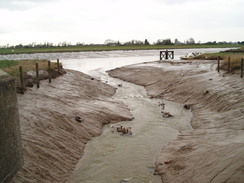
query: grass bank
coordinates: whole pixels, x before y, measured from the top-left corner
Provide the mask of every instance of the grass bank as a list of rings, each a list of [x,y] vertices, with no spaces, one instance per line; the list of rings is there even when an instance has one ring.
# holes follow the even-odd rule
[[[229,59],[230,61],[230,66],[232,71],[240,69],[241,63],[240,63],[243,58],[244,60],[244,47],[242,47],[238,49],[232,49],[216,53],[210,53],[201,55],[194,58],[194,59],[211,60],[217,60],[219,56],[221,60],[224,60],[221,63],[221,69],[226,70],[228,70]]]
[[[2,70],[13,77],[17,79],[18,77],[19,79],[19,66],[22,66],[23,70],[23,73],[27,73],[26,72],[31,70],[35,70],[35,63],[38,63],[39,69],[40,70],[48,70],[48,60],[21,60],[17,61],[13,60],[0,60],[0,69]],[[56,69],[57,67],[57,63],[52,63],[51,61],[51,69]]]
[[[234,45],[230,44],[222,45],[205,45],[201,44],[203,45],[140,45],[134,46],[136,45],[128,46],[108,46],[104,45],[88,46],[78,46],[60,47],[40,48],[1,48],[0,50],[0,54],[19,54],[42,53],[46,53],[65,52],[72,52],[93,51],[104,51],[125,50],[138,50],[159,49],[178,49],[199,48],[223,48],[242,47],[239,45]]]

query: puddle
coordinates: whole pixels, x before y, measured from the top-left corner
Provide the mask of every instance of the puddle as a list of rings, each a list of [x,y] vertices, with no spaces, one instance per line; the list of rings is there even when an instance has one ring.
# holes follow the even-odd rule
[[[97,71],[88,74],[101,78],[101,80],[119,88],[113,98],[124,102],[130,109],[134,117],[133,121],[127,121],[105,126],[102,135],[90,140],[86,146],[84,154],[82,158],[79,162],[69,182],[76,183],[84,182],[89,183],[127,182],[136,183],[161,183],[161,180],[159,176],[154,175],[154,163],[157,156],[165,145],[177,137],[179,130],[190,129],[190,120],[192,116],[191,112],[188,110],[184,110],[182,105],[173,102],[163,101],[165,104],[165,111],[169,112],[175,116],[171,118],[162,118],[162,107],[157,104],[163,100],[157,99],[151,99],[147,96],[144,88],[137,85],[112,78],[111,78],[104,73]],[[113,126],[131,127],[132,135],[120,135]],[[117,85],[119,84],[123,85],[120,87]]]

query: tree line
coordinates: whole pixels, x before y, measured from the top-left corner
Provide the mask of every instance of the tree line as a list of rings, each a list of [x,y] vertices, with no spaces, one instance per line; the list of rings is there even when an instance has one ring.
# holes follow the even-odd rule
[[[173,42],[172,40],[168,38],[169,39],[159,39],[155,42],[151,43],[146,39],[144,41],[138,40],[133,40],[122,43],[122,42],[109,39],[105,40],[104,44],[88,44],[77,42],[79,43],[73,44],[72,44],[69,42],[64,41],[57,44],[51,43],[50,42],[38,43],[38,44],[34,42],[30,44],[25,45],[21,44],[15,45],[13,46],[8,44],[3,46],[0,46],[2,48],[47,48],[64,47],[68,47],[87,46],[131,46],[150,45],[192,45],[196,44],[200,45],[206,45],[233,44],[239,44],[244,45],[244,41],[233,42],[229,42],[223,41],[224,42],[211,41],[203,43],[199,42],[201,41],[196,42],[194,39],[195,38],[190,38],[182,42],[177,39],[176,38]]]

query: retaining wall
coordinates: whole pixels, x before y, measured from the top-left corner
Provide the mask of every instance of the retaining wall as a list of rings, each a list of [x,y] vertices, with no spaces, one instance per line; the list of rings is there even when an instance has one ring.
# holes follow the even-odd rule
[[[23,164],[23,160],[21,142],[20,130],[19,117],[17,99],[15,84],[15,80],[4,75],[0,76],[0,183],[5,183],[9,181],[17,172]]]

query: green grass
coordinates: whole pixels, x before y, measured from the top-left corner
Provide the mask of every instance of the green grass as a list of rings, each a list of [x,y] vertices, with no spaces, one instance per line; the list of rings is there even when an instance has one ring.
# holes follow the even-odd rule
[[[40,70],[48,70],[48,60],[20,60],[18,61],[0,60],[0,69],[7,73],[8,74],[15,78],[18,78],[19,76],[19,66],[22,66],[24,75],[27,71],[34,70],[35,70],[35,63],[38,63],[39,69]],[[53,69],[57,68],[57,63],[55,63],[51,62],[51,68]]]
[[[28,53],[26,54],[35,53],[45,53],[64,52],[72,52],[91,51],[104,51],[123,50],[138,50],[157,49],[178,49],[197,48],[215,48],[238,47],[242,47],[239,45],[233,45],[229,44],[223,45],[206,45],[200,44],[202,45],[149,45],[129,46],[107,46],[103,45],[99,46],[79,46],[61,47],[41,48],[14,48],[16,49],[10,48],[1,48],[0,50],[0,54],[19,54]]]
[[[221,60],[224,60],[221,63],[221,69],[226,70],[228,70],[228,65],[229,59],[230,57],[230,61],[231,71],[238,70],[239,70],[241,65],[241,61],[244,57],[244,47],[239,48],[241,49],[232,49],[224,51],[217,53],[211,53],[205,54],[195,57],[195,59],[212,60],[217,60],[219,56]]]
[[[2,68],[11,67],[18,64],[17,61],[13,60],[0,60],[0,70]]]

